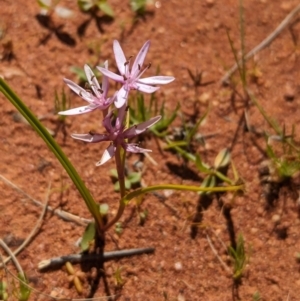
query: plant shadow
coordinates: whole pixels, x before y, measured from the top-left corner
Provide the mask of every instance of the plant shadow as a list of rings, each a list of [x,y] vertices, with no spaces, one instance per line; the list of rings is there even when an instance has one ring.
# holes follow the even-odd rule
[[[111,17],[106,15],[102,16],[98,16],[96,12],[92,10],[91,12],[87,12],[85,13],[89,15],[89,18],[87,19],[78,26],[77,31],[78,36],[81,37],[85,36],[87,29],[91,22],[94,20],[96,24],[98,31],[103,34],[105,32],[103,28],[103,24],[110,24],[113,22],[114,18]]]
[[[45,45],[51,37],[54,34],[58,39],[60,41],[64,44],[71,47],[75,47],[76,45],[76,40],[69,34],[63,30],[64,26],[64,24],[57,26],[54,24],[50,16],[37,14],[35,17],[39,24],[50,31],[40,40],[40,45]]]
[[[170,171],[172,173],[176,175],[185,180],[192,180],[198,182],[200,182],[202,179],[197,173],[187,166],[182,164],[180,165],[169,162],[167,162],[166,165]]]

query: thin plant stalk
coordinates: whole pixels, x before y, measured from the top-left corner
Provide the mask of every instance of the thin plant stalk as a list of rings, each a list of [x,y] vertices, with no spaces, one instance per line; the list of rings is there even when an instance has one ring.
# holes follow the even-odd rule
[[[125,153],[122,149],[121,146],[117,146],[115,154],[116,166],[117,171],[118,175],[118,179],[120,188],[120,199],[122,200],[126,193],[125,182],[125,167],[124,169],[125,163]],[[116,216],[103,230],[107,230],[110,226],[111,222],[115,223],[114,220],[119,220],[119,219],[122,215],[125,209],[125,205],[121,202],[120,201],[118,212]]]
[[[247,92],[245,91],[247,84],[246,79],[246,75],[245,56],[245,38],[244,13],[243,0],[240,0],[239,3],[240,22],[240,26],[241,42],[241,51],[242,55],[241,66],[241,76],[244,92]]]
[[[116,149],[115,155],[116,167],[118,175],[118,179],[120,188],[120,199],[118,211],[116,216],[110,221],[108,223],[104,228],[104,231],[106,231],[113,225],[118,221],[123,214],[126,206],[122,200],[126,193],[125,180],[125,167],[126,153],[119,144]],[[125,123],[126,123],[126,127],[128,128],[130,120],[129,111],[127,111]]]

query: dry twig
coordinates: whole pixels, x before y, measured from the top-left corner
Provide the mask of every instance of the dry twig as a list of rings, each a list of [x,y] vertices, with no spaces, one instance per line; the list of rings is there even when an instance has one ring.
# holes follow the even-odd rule
[[[49,198],[50,192],[51,183],[49,183],[45,203],[43,206],[44,206],[39,218],[35,226],[32,230],[28,236],[20,246],[14,251],[13,250],[13,255],[15,256],[20,253],[20,252],[30,241],[38,231],[42,224],[42,221],[46,212],[48,202]],[[4,266],[3,265],[9,262],[12,258],[10,255],[9,257],[5,258],[0,265],[0,268]]]
[[[47,206],[47,210],[55,214],[64,220],[73,222],[83,226],[85,226],[92,221],[91,220],[80,217],[60,209],[54,209],[50,206]],[[2,175],[0,173],[0,179],[7,184],[30,199],[35,205],[43,207],[44,205],[29,195],[24,191],[20,188],[11,182]]]
[[[19,274],[23,276],[25,275],[22,268],[14,254],[11,250],[1,238],[0,240],[0,246],[6,251],[9,256],[9,257],[7,258],[12,259],[13,263],[14,263]],[[2,266],[6,264],[5,263],[2,259],[2,258],[1,254],[0,257],[2,261]]]
[[[232,274],[232,273],[228,267],[221,258],[218,254],[218,253],[214,247],[210,238],[208,234],[206,234],[206,237],[210,247],[212,251],[219,261],[227,273]]]

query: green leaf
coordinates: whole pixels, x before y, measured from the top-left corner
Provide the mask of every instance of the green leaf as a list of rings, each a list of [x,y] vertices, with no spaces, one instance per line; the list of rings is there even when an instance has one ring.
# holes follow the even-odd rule
[[[205,163],[203,163],[199,154],[196,154],[195,158],[195,162],[196,166],[200,172],[207,173],[211,172],[210,171],[209,165],[208,167]]]
[[[131,184],[135,184],[140,183],[141,179],[141,173],[139,172],[133,172],[129,174],[127,178],[131,183]]]
[[[125,186],[126,190],[130,190],[131,186],[131,181],[130,181],[127,179],[125,179]]]
[[[109,210],[109,205],[105,203],[104,204],[100,204],[100,212],[101,216],[106,216],[108,214]]]
[[[161,120],[152,127],[151,126],[150,131],[152,128],[156,131],[161,132],[167,129],[175,119],[177,117],[177,113],[180,107],[180,105],[178,102],[176,108],[172,115],[168,118],[163,117],[165,116],[164,110],[165,112],[164,106],[164,102],[160,110],[160,115],[163,116]]]
[[[223,168],[227,166],[230,162],[230,153],[228,149],[226,148],[222,150],[221,150],[217,156],[216,157],[214,163],[214,168],[217,169]]]
[[[7,283],[4,281],[0,281],[0,299],[6,301],[8,298],[8,293],[6,292],[7,288]]]
[[[199,127],[206,118],[209,112],[210,108],[209,106],[203,115],[198,121],[193,128],[189,131],[188,132],[186,140],[187,140],[188,144],[191,143],[191,142],[193,139],[198,130]]]
[[[234,163],[232,162],[234,161],[231,161],[231,165],[233,173],[234,178],[234,182],[237,183],[237,182],[240,178],[238,172]]]
[[[41,8],[47,10],[49,10],[51,7],[51,2],[53,1],[49,0],[37,0],[37,2],[40,7]]]
[[[273,149],[270,144],[267,143],[267,148],[266,150],[267,156],[275,162],[278,162],[278,158],[276,156],[274,151],[273,150]]]
[[[77,3],[77,4],[81,10],[86,11],[90,10],[94,5],[94,4],[93,0],[78,0]]]
[[[194,162],[196,161],[196,157],[192,154],[186,151],[179,147],[175,146],[176,147],[173,147],[176,152],[181,155],[188,160]]]
[[[229,245],[228,252],[232,260],[234,265],[233,278],[237,280],[241,278],[247,262],[247,256],[245,250],[243,234],[239,234],[236,245],[236,249]]]
[[[185,141],[173,141],[175,142],[171,141],[173,142],[169,142],[167,146],[164,147],[165,150],[174,148],[179,147],[184,147],[188,146],[187,142]]]
[[[85,73],[83,69],[79,67],[75,66],[71,66],[70,69],[71,72],[75,73],[80,81],[87,82],[87,78]]]
[[[111,176],[116,179],[118,179],[118,173],[116,169],[112,169],[109,171],[110,175]]]
[[[114,13],[112,9],[108,3],[106,1],[102,1],[100,0],[97,4],[98,8],[102,11],[107,15],[113,18],[114,17]]]
[[[131,9],[135,12],[142,11],[144,11],[147,1],[148,0],[130,0]]]
[[[95,239],[96,230],[95,228],[95,224],[96,223],[92,222],[88,224],[83,234],[82,239],[80,243],[81,250],[83,251],[83,252],[88,250],[91,242]]]
[[[28,285],[29,283],[27,277],[23,274],[19,273],[18,276],[20,288],[19,286],[19,293],[18,300],[21,301],[27,301],[29,299],[31,292],[31,290]]]
[[[114,190],[115,192],[119,192],[120,190],[120,184],[118,180],[114,185]]]
[[[216,177],[213,175],[210,175],[206,176],[201,184],[200,188],[201,187],[206,188],[212,188],[216,186]],[[199,192],[198,194],[202,195],[205,194],[209,194],[212,192]]]

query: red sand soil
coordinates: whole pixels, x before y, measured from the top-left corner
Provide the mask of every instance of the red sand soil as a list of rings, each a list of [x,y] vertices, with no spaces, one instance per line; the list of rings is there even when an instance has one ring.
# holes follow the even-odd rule
[[[146,61],[153,64],[147,75],[154,75],[158,65],[161,75],[172,75],[177,79],[171,84],[162,87],[157,94],[159,101],[165,100],[167,109],[171,111],[175,109],[177,102],[181,102],[181,110],[186,118],[192,114],[195,102],[203,115],[209,103],[211,108],[206,122],[200,129],[202,135],[214,134],[199,151],[205,162],[212,164],[217,153],[226,146],[231,149],[233,162],[246,184],[246,193],[230,203],[230,195],[223,195],[223,202],[230,205],[230,219],[224,208],[215,200],[205,209],[196,235],[191,237],[191,226],[199,198],[196,193],[174,192],[163,201],[152,194],[146,195],[140,209],[150,212],[143,226],[139,225],[138,213],[133,200],[122,218],[123,232],[118,236],[113,227],[106,235],[105,251],[143,247],[154,247],[156,253],[111,261],[104,264],[105,277],[101,279],[93,296],[105,301],[107,295],[114,295],[115,300],[204,300],[208,301],[251,300],[257,291],[265,301],[300,300],[300,275],[295,253],[300,251],[299,217],[297,203],[289,188],[282,192],[272,208],[267,209],[258,171],[261,162],[266,159],[264,138],[245,131],[238,125],[246,105],[238,94],[232,97],[232,88],[220,85],[220,79],[233,64],[234,59],[226,33],[228,29],[235,48],[240,49],[240,26],[238,0],[198,0],[192,1],[166,0],[156,1],[145,16],[135,21],[127,1],[109,0],[116,14],[115,20],[100,18],[98,24],[87,14],[80,12],[72,0],[60,3],[74,10],[73,18],[65,20],[53,15],[53,25],[61,28],[58,34],[42,25],[36,18],[39,8],[35,1],[1,0],[0,74],[37,116],[46,116],[42,122],[51,130],[55,130],[57,117],[53,115],[54,91],[62,91],[64,77],[77,81],[70,69],[73,65],[82,67],[86,63],[94,66],[108,59],[112,70],[116,70],[112,49],[112,41],[118,38],[127,56],[135,55],[146,40],[151,39],[151,46]],[[0,94],[0,174],[37,200],[44,202],[50,181],[52,188],[49,199],[49,205],[85,218],[91,218],[79,194],[59,163],[32,129],[17,118],[16,109]],[[299,19],[295,19],[291,28],[286,28],[273,42],[247,63],[250,87],[266,111],[290,132],[293,124],[297,126],[300,120],[299,109],[300,101],[299,46],[293,42],[292,34],[299,42],[300,36]],[[91,280],[96,270],[74,264],[75,271],[83,270],[83,293],[80,297],[69,280],[65,267],[40,273],[37,266],[41,260],[81,252],[76,243],[83,233],[84,227],[61,219],[47,211],[40,230],[30,243],[17,257],[34,290],[29,300],[51,300],[41,293],[66,299],[91,297]],[[63,133],[59,132],[56,139],[79,172],[96,201],[110,204],[110,216],[116,213],[119,195],[115,192],[108,171],[115,166],[113,160],[101,167],[95,166],[107,144],[85,145],[68,137],[64,143]],[[0,237],[14,250],[19,246],[36,224],[42,209],[34,205],[31,200],[0,180]],[[247,52],[269,35],[299,2],[295,0],[254,0],[245,2],[245,47]],[[145,147],[153,149],[152,158],[160,164],[156,166],[145,159],[143,179],[146,184],[175,183],[199,185],[203,175],[191,178],[181,159],[170,153],[161,152],[153,138],[145,142]],[[224,269],[210,247],[207,238],[209,236],[219,256],[232,272],[233,266],[217,235],[226,246],[230,245],[230,220],[236,236],[242,232],[249,259],[240,283],[235,286],[231,273]],[[100,119],[97,111],[89,114],[67,118],[67,131],[81,133],[99,129]],[[251,125],[259,131],[273,132],[252,104],[247,111]],[[187,70],[202,71],[202,82],[214,82],[195,89]],[[72,101],[72,107],[83,105],[83,101],[65,88]],[[11,283],[12,278],[2,270],[1,277]],[[118,284],[115,276],[119,271],[124,284]],[[14,265],[10,262],[6,267],[16,274]],[[260,76],[251,80],[250,74],[259,71]],[[131,155],[129,159],[129,166],[139,157]],[[276,214],[280,218],[274,225]],[[237,72],[233,79],[239,81]],[[175,125],[181,125],[179,117]]]

